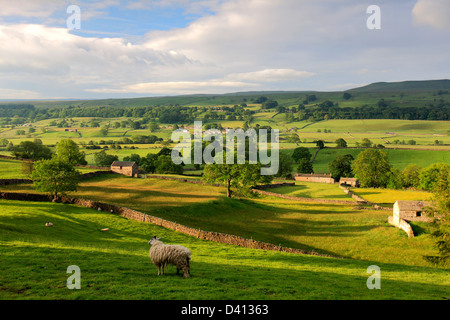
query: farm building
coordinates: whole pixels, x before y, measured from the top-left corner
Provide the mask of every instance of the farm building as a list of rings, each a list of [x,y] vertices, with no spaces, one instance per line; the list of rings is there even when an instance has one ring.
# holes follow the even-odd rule
[[[349,178],[341,177],[339,183],[341,185],[348,185],[357,188],[360,186],[359,180],[356,178]]]
[[[137,177],[139,170],[139,168],[136,162],[118,161],[114,161],[111,165],[111,171],[124,175],[133,177]]]
[[[313,182],[323,183],[334,184],[335,182],[334,178],[331,177],[331,174],[327,175],[323,174],[314,174],[310,173],[312,174],[297,174],[293,177],[296,181]]]
[[[429,202],[417,201],[409,201],[399,200],[394,203],[393,209],[393,214],[394,218],[402,219],[406,221],[423,221],[428,222],[430,219],[423,214],[424,208],[431,205]]]

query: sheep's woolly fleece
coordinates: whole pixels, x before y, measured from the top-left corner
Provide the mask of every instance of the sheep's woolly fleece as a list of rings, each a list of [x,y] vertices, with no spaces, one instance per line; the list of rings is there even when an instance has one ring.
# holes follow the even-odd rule
[[[148,242],[151,246],[149,253],[150,258],[153,263],[158,269],[158,275],[164,275],[164,268],[169,264],[174,264],[177,268],[177,275],[179,272],[179,270],[183,270],[184,277],[190,277],[190,267],[191,251],[187,248],[183,246],[179,245],[172,245],[164,244],[160,239],[155,236]]]

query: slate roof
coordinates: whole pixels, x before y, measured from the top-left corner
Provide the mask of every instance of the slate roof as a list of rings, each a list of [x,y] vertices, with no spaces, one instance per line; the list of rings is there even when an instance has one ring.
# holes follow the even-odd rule
[[[135,163],[136,165],[136,162],[124,161],[114,161],[111,165],[111,166],[128,167],[132,167]]]

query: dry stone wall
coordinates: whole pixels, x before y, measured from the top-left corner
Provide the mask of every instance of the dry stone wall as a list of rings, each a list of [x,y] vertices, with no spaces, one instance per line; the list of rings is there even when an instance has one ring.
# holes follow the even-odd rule
[[[67,197],[59,197],[55,198],[49,195],[21,193],[4,192],[0,192],[0,199],[13,200],[43,202],[54,202],[77,205],[85,207],[117,214],[126,218],[139,221],[150,223],[179,232],[188,235],[201,239],[244,247],[258,249],[283,252],[313,255],[319,256],[339,258],[329,255],[322,254],[315,252],[309,252],[304,250],[280,246],[245,238],[239,236],[215,232],[208,231],[192,228],[182,225],[160,218],[149,215],[129,208],[108,204],[86,199],[82,199]]]
[[[409,238],[410,237],[414,237],[414,233],[412,228],[410,224],[406,221],[398,217],[393,216],[389,216],[388,219],[388,223],[392,225],[405,231]]]

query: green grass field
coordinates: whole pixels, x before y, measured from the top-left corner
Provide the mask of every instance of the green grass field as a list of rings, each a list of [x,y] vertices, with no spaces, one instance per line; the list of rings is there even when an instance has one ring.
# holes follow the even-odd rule
[[[388,211],[366,210],[356,208],[352,205],[342,205],[301,202],[263,196],[252,199],[229,199],[225,197],[225,188],[200,185],[174,181],[154,179],[136,179],[113,175],[105,175],[84,181],[80,184],[79,191],[74,196],[125,206],[195,228],[238,235],[265,242],[354,259],[415,266],[427,266],[421,256],[434,253],[433,241],[429,234],[431,225],[423,230],[427,231],[413,239],[408,239],[404,232],[389,225],[386,218],[393,213]],[[4,191],[34,192],[31,185],[3,186]],[[402,254],[398,254],[398,248],[402,248]]]
[[[30,179],[27,175],[22,172],[22,161],[17,160],[1,159],[0,160],[0,179]],[[89,172],[98,171],[97,169],[93,169],[81,167],[76,167],[76,170],[83,174]]]
[[[395,168],[402,170],[410,164],[416,164],[424,168],[436,163],[445,163],[450,164],[450,151],[436,150],[422,150],[382,149],[387,153],[390,164]],[[314,171],[317,173],[326,173],[330,172],[328,164],[340,155],[351,154],[356,159],[357,155],[365,149],[347,148],[342,149],[328,148],[324,149],[320,150],[313,164]],[[317,149],[317,148],[311,148],[310,151],[313,155]]]
[[[1,200],[0,227],[0,266],[2,271],[0,299],[65,299],[92,299],[96,300],[115,299],[199,300],[244,299],[261,300],[288,299],[448,299],[450,295],[448,270],[350,259],[337,259],[257,250],[210,242],[190,237],[150,224],[129,220],[112,214],[69,205],[50,203],[27,203]],[[185,245],[192,250],[191,278],[185,279],[177,275],[171,266],[164,276],[157,276],[157,271],[148,258],[148,240],[154,235],[158,235],[168,243]],[[381,290],[369,290],[365,284],[370,275],[365,271],[372,264],[379,266],[381,273]],[[69,265],[78,265],[81,273],[81,290],[69,290],[66,286],[66,281],[71,274],[66,272]],[[54,227],[44,227],[45,221],[53,221]],[[110,232],[100,232],[105,227],[109,228]]]
[[[27,175],[22,172],[22,161],[13,160],[5,159],[0,159],[0,179],[27,179]]]
[[[392,206],[397,200],[405,200],[428,201],[432,201],[432,193],[428,192],[421,191],[399,190],[382,189],[366,188],[353,188],[352,192],[360,196],[366,200],[374,203]]]
[[[281,194],[298,197],[311,198],[321,199],[336,200],[354,201],[351,197],[344,193],[338,186],[338,184],[330,184],[314,183],[295,181],[295,186],[287,186],[279,187],[268,190],[268,191]]]

